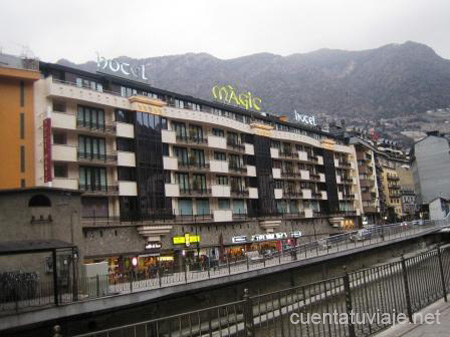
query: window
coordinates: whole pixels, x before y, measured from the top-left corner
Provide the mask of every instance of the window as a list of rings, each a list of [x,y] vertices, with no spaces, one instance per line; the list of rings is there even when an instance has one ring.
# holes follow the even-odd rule
[[[218,176],[220,175],[216,176],[216,183],[219,185],[228,185],[228,177],[226,176]]]
[[[225,137],[225,134],[224,130],[216,128],[213,128],[212,132],[214,136],[223,137]]]
[[[239,135],[235,133],[229,132],[227,134],[227,144],[230,145],[238,145],[239,143]]]
[[[53,101],[53,111],[62,112],[66,112],[66,104],[65,102],[57,101]]]
[[[29,200],[28,207],[51,207],[51,202],[49,198],[47,196],[43,195],[35,195]]]
[[[218,205],[219,209],[230,209],[230,200],[228,199],[219,199],[218,201]]]
[[[55,177],[66,178],[68,177],[68,168],[67,164],[55,163],[54,166],[54,175]]]
[[[94,167],[83,167],[83,165],[80,169],[80,190],[97,191],[107,191],[107,183],[106,168]]]
[[[177,157],[179,166],[180,165],[184,165],[185,166],[189,164],[188,159],[188,153],[186,148],[178,147],[174,147],[173,149],[175,157]]]
[[[177,140],[185,140],[185,142],[188,138],[186,126],[184,123],[174,122],[172,122],[173,129],[175,130]]]
[[[25,179],[21,179],[21,185],[20,183],[21,187],[21,188],[25,188],[26,186],[26,180]]]
[[[121,87],[121,96],[125,97],[134,96],[132,95],[137,95],[137,90],[135,89],[130,88],[122,86]]]
[[[25,146],[21,145],[20,148],[20,169],[21,173],[25,173]]]
[[[242,164],[241,166],[240,156],[239,155],[231,154],[229,156],[229,165],[231,169],[237,169],[241,168]]]
[[[103,86],[102,84],[95,81],[82,78],[78,78],[80,77],[76,78],[76,85],[79,87],[89,88],[96,91],[103,92]]]
[[[196,201],[197,215],[205,215],[210,213],[209,200],[207,199],[197,199]]]
[[[175,176],[175,182],[179,184],[180,191],[185,192],[190,190],[189,175],[188,173],[176,173]]]
[[[239,192],[243,191],[242,181],[240,177],[231,177],[230,180],[231,190],[234,192]]]
[[[105,114],[104,110],[100,109],[81,106],[78,106],[77,121],[77,125],[84,127],[100,129],[105,129]]]
[[[22,140],[25,139],[25,117],[24,113],[20,113],[20,137]]]
[[[201,174],[194,174],[193,177],[193,190],[201,191],[205,191],[207,190],[206,177],[205,175]]]
[[[184,109],[185,105],[185,102],[181,100],[177,99],[175,99],[175,107],[177,108]]]
[[[132,124],[133,122],[133,116],[131,112],[126,110],[116,109],[115,113],[115,117],[117,122],[128,123]]]
[[[163,143],[162,146],[162,155],[165,156],[169,156],[169,144]]]
[[[68,144],[67,143],[67,137],[66,133],[60,132],[54,132],[53,135],[53,144],[64,145]]]
[[[118,180],[121,181],[136,181],[136,178],[135,169],[130,167],[118,167]]]
[[[106,160],[106,146],[104,138],[99,138],[84,136],[79,136],[78,150],[78,154],[79,158],[88,159],[93,159]]]
[[[116,141],[117,150],[119,151],[123,151],[134,152],[134,141],[133,139],[123,138],[117,138]]]
[[[226,154],[224,152],[214,151],[214,159],[217,160],[226,161]]]
[[[20,106],[23,107],[24,107],[25,99],[25,86],[24,81],[20,81]]]
[[[191,156],[190,161],[191,165],[198,167],[204,167],[206,166],[205,161],[205,157],[204,150],[196,149],[192,149],[191,152]]]
[[[189,131],[190,139],[195,142],[200,143],[204,141],[204,136],[202,127],[195,125],[190,125],[189,127]]]

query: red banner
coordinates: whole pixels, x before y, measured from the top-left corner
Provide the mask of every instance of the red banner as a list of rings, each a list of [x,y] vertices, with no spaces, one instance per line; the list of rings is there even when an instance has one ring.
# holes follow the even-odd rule
[[[52,147],[51,140],[51,120],[50,118],[46,118],[43,122],[43,140],[44,162],[44,182],[46,183],[52,181],[52,150],[51,145]]]

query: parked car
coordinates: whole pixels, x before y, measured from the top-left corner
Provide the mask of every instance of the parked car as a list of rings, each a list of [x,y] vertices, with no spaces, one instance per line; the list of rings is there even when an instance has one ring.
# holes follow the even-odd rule
[[[412,223],[412,225],[420,226],[424,225],[424,221],[420,219],[416,220],[414,220],[410,223]]]
[[[370,230],[366,229],[361,229],[351,235],[350,238],[353,241],[363,241],[371,238],[372,235]]]

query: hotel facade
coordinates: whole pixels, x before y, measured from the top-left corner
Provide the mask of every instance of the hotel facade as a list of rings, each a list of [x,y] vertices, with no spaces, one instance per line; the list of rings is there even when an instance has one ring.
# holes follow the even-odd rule
[[[60,65],[40,62],[39,66],[40,78],[33,81],[34,101],[34,130],[30,134],[34,141],[34,182],[28,186],[43,186],[82,192],[80,210],[82,238],[77,244],[83,251],[86,263],[110,259],[116,261],[133,256],[145,256],[152,260],[170,261],[180,254],[204,255],[217,258],[225,252],[231,256],[253,249],[282,249],[304,238],[335,233],[357,227],[364,212],[357,161],[369,159],[358,156],[354,145],[317,129],[289,122],[283,117],[255,112],[216,102],[207,101],[155,88],[145,83],[103,73],[88,72]]]

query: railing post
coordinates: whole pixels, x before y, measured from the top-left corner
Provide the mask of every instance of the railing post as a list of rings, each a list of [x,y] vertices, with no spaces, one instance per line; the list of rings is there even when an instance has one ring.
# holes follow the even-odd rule
[[[408,279],[407,272],[406,262],[403,255],[401,257],[402,272],[404,285],[405,291],[405,298],[407,307],[407,311],[408,317],[410,322],[413,323],[413,318],[411,302]]]
[[[356,337],[355,328],[352,320],[354,316],[352,315],[353,311],[352,305],[351,292],[349,275],[347,271],[345,266],[344,267],[343,285],[344,285],[345,300],[347,317],[350,316],[350,318],[348,321],[349,337]]]
[[[248,254],[246,257],[247,271],[249,270],[249,259]]]
[[[96,278],[96,291],[97,297],[100,297],[100,285],[99,276],[97,273]]]
[[[159,286],[161,289],[162,285],[162,279],[161,270],[161,266],[159,266],[158,271]]]
[[[438,256],[440,273],[443,291],[443,293],[444,301],[447,302],[448,301],[447,296],[447,294],[445,280],[443,267],[442,258],[440,244],[438,244],[437,248],[437,252]]]
[[[61,330],[61,326],[59,325],[55,325],[53,328],[53,333],[52,337],[62,337]]]
[[[231,274],[231,270],[230,265],[229,256],[227,256],[227,263],[229,275]]]
[[[244,318],[244,332],[246,337],[253,337],[254,335],[253,313],[253,306],[252,301],[249,295],[248,288],[244,289],[244,293],[243,300],[245,301],[244,304],[243,312]]]
[[[58,292],[59,292],[58,285],[58,278],[57,263],[56,259],[57,259],[56,249],[53,249],[52,252],[52,258],[53,278],[53,284],[54,300],[55,306],[58,306],[59,305],[59,301]]]
[[[130,275],[129,279],[130,283],[130,293],[134,292],[133,291],[133,271],[130,271]]]
[[[187,274],[187,264],[185,259],[184,267],[185,279],[185,283],[189,282],[188,281]]]

